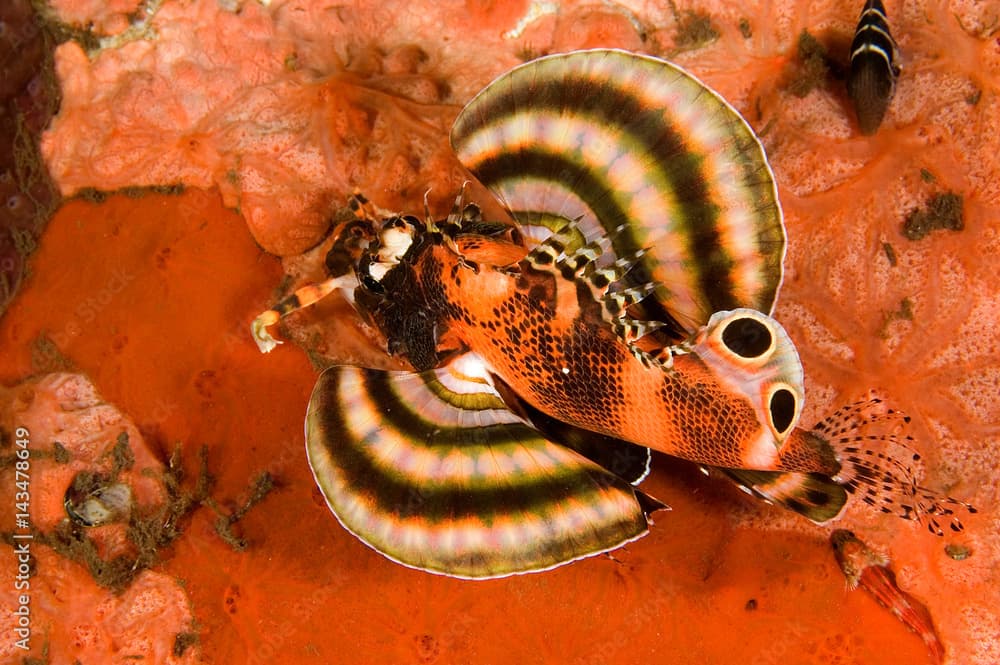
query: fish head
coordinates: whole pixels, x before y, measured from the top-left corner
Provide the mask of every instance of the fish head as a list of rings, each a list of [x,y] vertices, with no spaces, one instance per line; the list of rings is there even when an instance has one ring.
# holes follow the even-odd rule
[[[805,395],[801,363],[797,352],[788,334],[776,320],[756,310],[743,308],[713,313],[706,325],[695,335],[690,348],[713,373],[720,386],[733,397],[749,402],[760,426],[755,447],[762,446],[765,453],[780,452],[799,422]]]
[[[415,217],[410,215],[394,215],[383,219],[373,250],[362,264],[366,272],[361,276],[375,282],[381,282],[387,273],[401,262],[414,247],[424,228],[423,224]]]

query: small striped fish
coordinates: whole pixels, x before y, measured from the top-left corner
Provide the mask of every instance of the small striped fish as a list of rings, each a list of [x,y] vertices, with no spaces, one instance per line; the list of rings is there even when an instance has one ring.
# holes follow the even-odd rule
[[[618,547],[647,533],[650,514],[666,505],[635,487],[648,473],[651,449],[719,470],[749,492],[821,522],[837,516],[852,492],[880,510],[926,521],[940,533],[935,515],[952,516],[957,502],[916,487],[911,454],[893,432],[901,417],[874,401],[845,407],[809,431],[797,426],[804,399],[803,374],[796,349],[771,312],[781,280],[786,238],[774,181],[760,143],[736,110],[689,74],[664,60],[615,50],[593,50],[550,56],[522,65],[494,81],[467,105],[453,124],[452,145],[463,164],[504,204],[512,220],[489,221],[460,194],[445,221],[380,211],[359,196],[351,200],[357,218],[340,226],[327,262],[334,274],[325,284],[304,287],[256,319],[252,330],[263,351],[278,343],[265,330],[280,317],[338,288],[385,338],[388,352],[406,358],[416,371],[393,372],[334,365],[321,375],[310,401],[306,424],[308,460],[332,510],[346,529],[389,558],[424,571],[477,579],[541,570]]]
[[[855,107],[861,132],[866,135],[873,135],[880,125],[893,95],[899,73],[897,45],[891,35],[885,10],[881,0],[867,0],[862,11],[851,48],[850,69],[847,85],[849,95]]]

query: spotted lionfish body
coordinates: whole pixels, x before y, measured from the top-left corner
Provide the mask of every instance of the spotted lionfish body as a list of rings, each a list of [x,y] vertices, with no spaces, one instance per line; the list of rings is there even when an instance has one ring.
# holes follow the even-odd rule
[[[547,57],[522,65],[492,83],[465,107],[453,126],[452,144],[463,163],[506,207],[514,221],[490,222],[460,196],[451,215],[443,221],[380,213],[356,197],[357,220],[339,229],[333,252],[350,257],[351,270],[301,291],[255,321],[255,335],[265,350],[274,343],[263,329],[285,313],[339,287],[385,338],[389,352],[407,358],[415,373],[332,367],[322,374],[311,399],[306,430],[310,464],[331,508],[343,525],[381,553],[410,566],[460,577],[482,578],[543,569],[620,546],[647,533],[649,513],[665,506],[634,487],[647,473],[651,449],[721,470],[751,492],[822,522],[837,515],[851,492],[887,512],[951,514],[953,500],[938,500],[912,483],[911,461],[867,447],[872,439],[898,446],[893,433],[871,434],[866,427],[897,418],[874,403],[848,406],[809,432],[797,426],[804,398],[802,370],[793,344],[770,314],[781,279],[784,231],[773,178],[760,144],[735,110],[690,75],[663,60],[612,50],[594,50]]]
[[[734,310],[713,318],[706,329],[687,343],[654,354],[624,340],[614,327],[643,326],[648,322],[606,321],[600,293],[608,279],[587,281],[536,266],[542,252],[521,252],[525,257],[514,263],[495,264],[494,256],[514,257],[519,253],[507,241],[458,235],[450,247],[442,242],[416,247],[381,285],[384,293],[362,305],[389,339],[389,345],[420,370],[431,370],[451,354],[474,350],[490,380],[510,406],[528,408],[581,428],[701,463],[730,468],[835,473],[840,468],[828,446],[803,431],[790,427],[797,417],[802,390],[797,358],[787,336],[773,320],[754,310]],[[765,399],[761,408],[739,381],[714,370],[712,363],[772,365],[766,381],[751,382]],[[428,329],[414,333],[404,322],[423,319]],[[730,343],[752,358],[739,356],[723,340],[731,338]]]

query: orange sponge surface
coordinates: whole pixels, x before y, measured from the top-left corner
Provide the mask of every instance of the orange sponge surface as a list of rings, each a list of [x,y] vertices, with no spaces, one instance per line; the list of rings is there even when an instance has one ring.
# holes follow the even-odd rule
[[[61,191],[184,183],[184,194],[68,202],[50,223],[20,294],[0,320],[0,383],[8,387],[4,431],[28,417],[16,405],[29,376],[68,371],[86,376],[101,399],[134,424],[126,427],[162,470],[178,442],[189,479],[198,475],[197,449],[206,444],[214,494],[228,511],[245,503],[249,478],[267,470],[276,487],[238,523],[247,548],[239,553],[215,532],[216,515],[202,507],[184,520],[182,533],[120,595],[95,584],[88,569],[36,544],[33,656],[100,652],[84,662],[131,662],[127,639],[145,629],[145,662],[466,662],[879,664],[933,662],[920,639],[861,591],[848,591],[827,542],[829,530],[755,501],[687,465],[659,458],[645,489],[670,504],[648,536],[614,553],[540,574],[473,584],[424,574],[390,563],[339,527],[314,486],[303,452],[302,421],[315,374],[304,352],[289,344],[264,358],[249,337],[249,321],[273,302],[286,272],[294,285],[316,277],[322,255],[298,257],[323,239],[331,213],[356,186],[381,206],[421,212],[425,191],[435,212],[445,211],[464,176],[447,146],[447,128],[463,103],[495,76],[533,54],[596,46],[623,46],[673,58],[721,92],[759,132],[774,166],[791,242],[777,315],[798,345],[807,378],[807,423],[872,391],[912,415],[916,445],[927,465],[921,482],[978,506],[963,533],[937,539],[915,524],[853,507],[838,524],[890,556],[900,587],[928,606],[950,663],[1000,663],[1000,556],[997,470],[1000,463],[1000,235],[1000,44],[990,3],[887,3],[904,70],[880,132],[862,138],[840,78],[861,4],[827,1],[783,3],[514,3],[326,4],[292,0],[285,2],[157,2],[143,38],[124,37],[88,56],[72,41],[56,51],[64,102],[41,147]],[[358,361],[380,355],[343,303],[325,303],[289,323],[290,335],[312,352]],[[66,470],[41,458],[34,467],[38,507],[57,519]],[[79,621],[67,608],[102,606],[91,652],[75,652]],[[128,598],[157,582],[147,614],[113,620]],[[37,401],[39,433],[65,416],[54,399]],[[0,591],[0,618],[15,610],[9,584]],[[120,433],[117,420],[98,437],[106,445]],[[16,570],[9,548],[3,548],[0,570]],[[31,445],[49,451],[53,442],[40,434]],[[8,493],[12,471],[2,468],[0,482]]]

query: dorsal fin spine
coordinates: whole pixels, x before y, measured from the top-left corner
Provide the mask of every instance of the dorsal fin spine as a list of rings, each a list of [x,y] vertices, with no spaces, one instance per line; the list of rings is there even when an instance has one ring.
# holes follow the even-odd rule
[[[609,325],[616,336],[629,347],[633,354],[648,367],[653,366],[669,369],[672,365],[672,352],[666,348],[654,356],[635,346],[637,341],[668,324],[660,321],[634,319],[626,313],[629,306],[640,301],[656,291],[660,284],[652,282],[611,290],[613,286],[638,264],[649,249],[641,248],[627,256],[619,257],[606,267],[598,267],[598,259],[613,246],[612,236],[627,229],[622,224],[607,234],[601,234],[569,252],[565,251],[576,240],[578,231],[573,220],[558,229],[528,254],[527,260],[535,268],[587,286],[593,299],[601,308],[601,318]]]
[[[528,253],[525,259],[533,266],[542,270],[552,270],[548,267],[564,258],[566,249],[574,240],[575,227],[572,222],[567,222]]]
[[[627,318],[621,318],[615,325],[615,333],[627,344],[631,345],[646,335],[651,333],[665,326],[664,322],[654,321],[640,321]]]
[[[631,287],[613,291],[609,291],[604,295],[603,299],[606,304],[614,303],[618,312],[622,311],[627,307],[640,301],[656,290],[658,285],[654,283],[646,283],[639,286]]]
[[[565,267],[569,268],[575,277],[581,277],[596,264],[597,259],[611,246],[610,240],[605,236],[600,236],[567,255],[557,261],[557,267],[561,269]]]
[[[635,345],[629,345],[629,348],[632,353],[645,367],[650,369],[655,368],[667,372],[673,372],[673,354],[672,347],[665,347],[654,354],[646,351]]]

